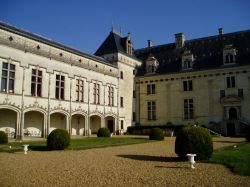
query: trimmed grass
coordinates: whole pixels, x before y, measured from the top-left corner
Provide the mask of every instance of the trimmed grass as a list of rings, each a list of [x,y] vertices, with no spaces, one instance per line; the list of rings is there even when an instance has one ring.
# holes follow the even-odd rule
[[[91,138],[75,139],[71,139],[70,146],[66,149],[69,150],[81,150],[95,148],[100,148],[113,146],[117,146],[135,144],[151,142],[147,137],[119,137],[105,138],[101,138],[89,137]],[[5,145],[0,145],[0,152],[7,152],[12,153],[16,152],[23,151],[23,146],[21,145],[28,144],[29,144],[29,149],[33,150],[34,151],[48,151],[46,145],[46,140],[42,141],[34,141],[16,142],[9,143]],[[11,149],[8,147],[11,146]]]
[[[232,147],[221,150],[215,151],[212,157],[206,162],[211,163],[222,164],[226,166],[232,171],[237,174],[242,175],[246,175],[250,176],[250,144],[245,144],[243,145],[238,145],[236,148]]]

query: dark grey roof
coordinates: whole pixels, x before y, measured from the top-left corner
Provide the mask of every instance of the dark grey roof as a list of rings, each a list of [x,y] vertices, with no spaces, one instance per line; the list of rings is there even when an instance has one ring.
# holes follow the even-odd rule
[[[126,49],[126,39],[129,37],[123,37],[118,33],[115,31],[111,31],[108,36],[100,46],[97,50],[94,55],[101,56],[109,54],[116,53],[118,52],[128,56],[132,58],[136,58],[134,54],[133,53],[131,57],[131,55],[127,54]]]
[[[223,64],[223,49],[226,45],[231,44],[235,47],[237,51],[236,60],[236,65],[243,65],[250,64],[250,30],[245,30],[247,31],[243,31],[207,37],[190,40],[186,40],[183,49],[176,49],[175,43],[173,43],[146,48],[135,50],[135,54],[137,58],[141,59],[143,62],[142,66],[138,70],[137,76],[143,75],[146,73],[146,69],[145,62],[150,54],[154,56],[158,60],[159,64],[157,71],[158,74],[162,74],[171,73],[181,72],[181,59],[182,55],[185,50],[190,50],[194,57],[194,62],[193,71],[198,70],[202,70],[214,68],[221,68]]]
[[[53,47],[61,49],[77,55],[94,60],[99,62],[113,67],[118,67],[115,65],[110,64],[108,61],[107,62],[104,58],[89,54],[85,53],[81,51],[67,46],[38,35],[24,30],[8,24],[0,21],[0,29],[8,31],[33,40],[49,45]]]

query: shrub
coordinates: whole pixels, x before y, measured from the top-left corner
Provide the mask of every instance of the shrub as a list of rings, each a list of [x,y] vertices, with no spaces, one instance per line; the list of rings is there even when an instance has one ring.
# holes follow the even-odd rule
[[[70,142],[70,138],[69,134],[66,130],[60,129],[56,129],[52,131],[49,135],[47,139],[47,148],[50,150],[63,150],[69,146]]]
[[[195,126],[188,126],[179,131],[179,132],[176,138],[175,145],[175,153],[182,159],[183,159],[187,158],[185,154],[192,153],[197,155],[197,160],[202,160],[207,159],[211,157],[213,152],[213,145],[212,138],[208,130],[204,128]]]
[[[110,130],[107,128],[100,128],[97,133],[97,136],[100,137],[110,137],[111,135]]]
[[[8,142],[8,138],[6,133],[2,131],[0,131],[0,144],[7,144]]]
[[[245,137],[247,142],[250,142],[250,127],[248,127],[246,131],[246,133]]]
[[[151,140],[164,140],[164,136],[163,131],[159,128],[153,128],[150,133],[149,138]]]

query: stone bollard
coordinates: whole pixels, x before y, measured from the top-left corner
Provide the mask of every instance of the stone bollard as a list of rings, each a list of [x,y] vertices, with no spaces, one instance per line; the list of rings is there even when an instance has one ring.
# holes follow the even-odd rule
[[[194,156],[195,158],[196,154],[186,154],[186,156],[188,156],[189,161],[191,165],[191,169],[194,169],[195,168],[194,165],[196,163],[194,159]]]

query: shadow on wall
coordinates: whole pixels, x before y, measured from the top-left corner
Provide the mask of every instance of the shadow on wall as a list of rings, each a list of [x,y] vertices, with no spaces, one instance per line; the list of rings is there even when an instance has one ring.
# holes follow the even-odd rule
[[[119,157],[131,159],[135,160],[148,161],[166,162],[174,162],[183,161],[181,160],[177,157],[169,157],[157,156],[141,155],[116,155]]]

